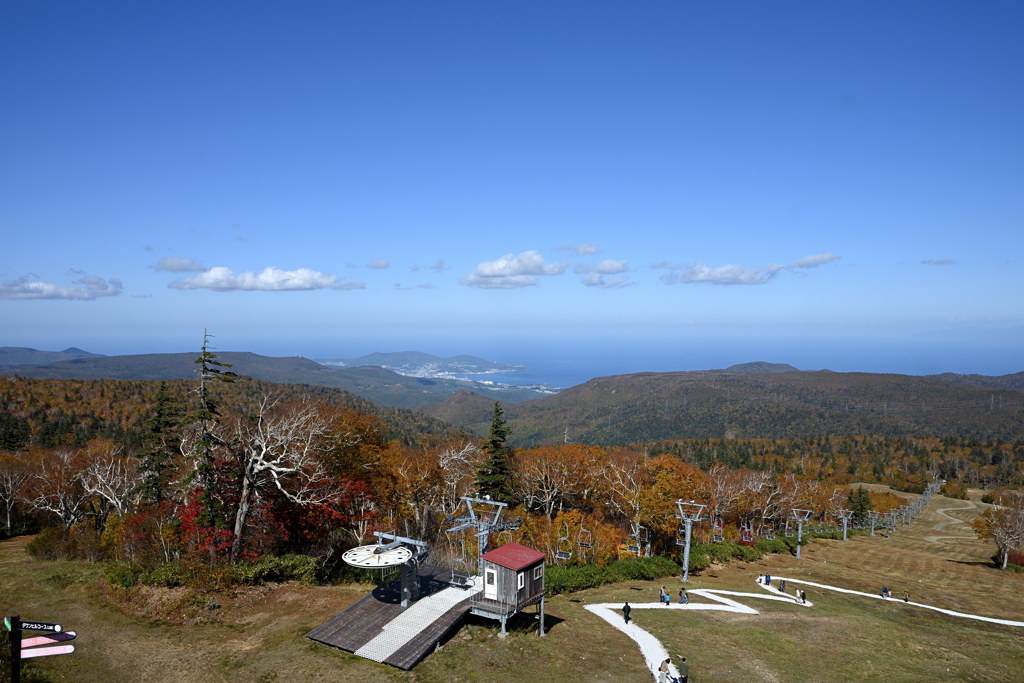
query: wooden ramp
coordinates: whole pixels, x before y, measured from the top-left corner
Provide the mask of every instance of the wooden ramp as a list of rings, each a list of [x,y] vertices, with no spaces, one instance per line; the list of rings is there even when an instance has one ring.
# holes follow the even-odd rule
[[[401,607],[398,590],[387,588],[376,589],[307,634],[307,638],[351,652],[359,656],[407,670],[420,661],[462,618],[470,609],[470,597],[482,589],[475,585],[463,587],[449,584],[451,571],[425,564],[419,570],[421,598],[407,608]]]

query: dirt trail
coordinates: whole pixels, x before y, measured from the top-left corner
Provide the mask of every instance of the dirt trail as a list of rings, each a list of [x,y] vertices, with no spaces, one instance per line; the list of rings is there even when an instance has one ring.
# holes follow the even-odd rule
[[[936,523],[932,529],[938,531],[944,530],[945,527],[956,524],[966,524],[968,523],[951,516],[945,513],[953,511],[978,510],[977,505],[971,501],[966,501],[966,506],[951,508],[944,508],[936,510],[937,514],[945,518],[950,521]],[[968,536],[929,535],[924,537],[924,541],[939,544],[945,539],[960,540],[976,540],[976,535]]]

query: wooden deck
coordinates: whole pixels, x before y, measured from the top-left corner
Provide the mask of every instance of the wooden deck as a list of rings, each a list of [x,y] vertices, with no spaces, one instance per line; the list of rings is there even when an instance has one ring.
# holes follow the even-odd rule
[[[451,587],[448,581],[452,571],[424,564],[419,570],[420,584],[420,599],[408,608],[401,607],[398,587],[377,588],[307,634],[307,638],[350,652],[355,653],[382,634],[386,626],[392,622],[407,610],[412,609],[426,598]],[[466,598],[429,623],[417,624],[417,633],[381,662],[406,670],[410,669],[424,657],[463,617],[469,610],[470,590],[466,589]]]

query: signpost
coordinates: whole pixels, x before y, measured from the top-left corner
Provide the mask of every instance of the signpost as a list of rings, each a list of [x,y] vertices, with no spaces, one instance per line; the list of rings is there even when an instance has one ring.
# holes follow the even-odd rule
[[[54,645],[61,642],[72,640],[78,635],[73,631],[65,632],[62,625],[58,623],[31,621],[22,621],[18,615],[4,617],[4,624],[10,633],[11,655],[11,683],[20,683],[20,666],[21,660],[25,659],[72,653],[75,649],[73,645]],[[53,635],[44,635],[22,640],[22,630],[40,631],[47,632]],[[54,647],[36,647],[41,645],[49,645]]]

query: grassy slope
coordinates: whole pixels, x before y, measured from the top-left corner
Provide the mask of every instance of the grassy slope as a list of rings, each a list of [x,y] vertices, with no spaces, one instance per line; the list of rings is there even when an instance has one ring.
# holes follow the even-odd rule
[[[360,588],[283,586],[259,592],[215,612],[216,623],[171,624],[126,614],[104,603],[97,584],[98,570],[85,563],[41,563],[23,555],[24,538],[0,542],[0,609],[36,618],[57,619],[80,633],[77,653],[40,663],[54,680],[98,681],[145,680],[243,681],[274,680],[486,681],[648,681],[634,643],[583,608],[583,602],[655,601],[659,582],[620,583],[548,601],[550,636],[537,639],[531,614],[518,616],[509,639],[496,639],[494,622],[473,619],[438,653],[431,654],[409,674],[304,640],[303,634],[359,597]],[[813,590],[807,592],[816,607],[807,609],[753,599],[745,601],[762,614],[633,612],[638,622],[656,634],[672,652],[687,655],[695,681],[930,681],[948,678],[994,681],[1018,680],[1024,667],[1024,630],[963,620],[901,605]],[[908,588],[913,600],[970,613],[1019,619],[1024,612],[1024,576],[999,572],[985,565],[994,547],[978,540],[930,543],[934,524],[950,521],[936,510],[964,507],[965,502],[935,497],[913,527],[901,528],[891,539],[859,537],[847,541],[816,541],[805,548],[805,557],[771,556],[759,563],[732,565],[695,577],[692,587],[729,588],[758,592],[752,581],[759,571],[873,592],[886,584],[898,595]],[[969,534],[964,525],[943,528],[945,535]],[[947,513],[968,522],[978,509]]]

